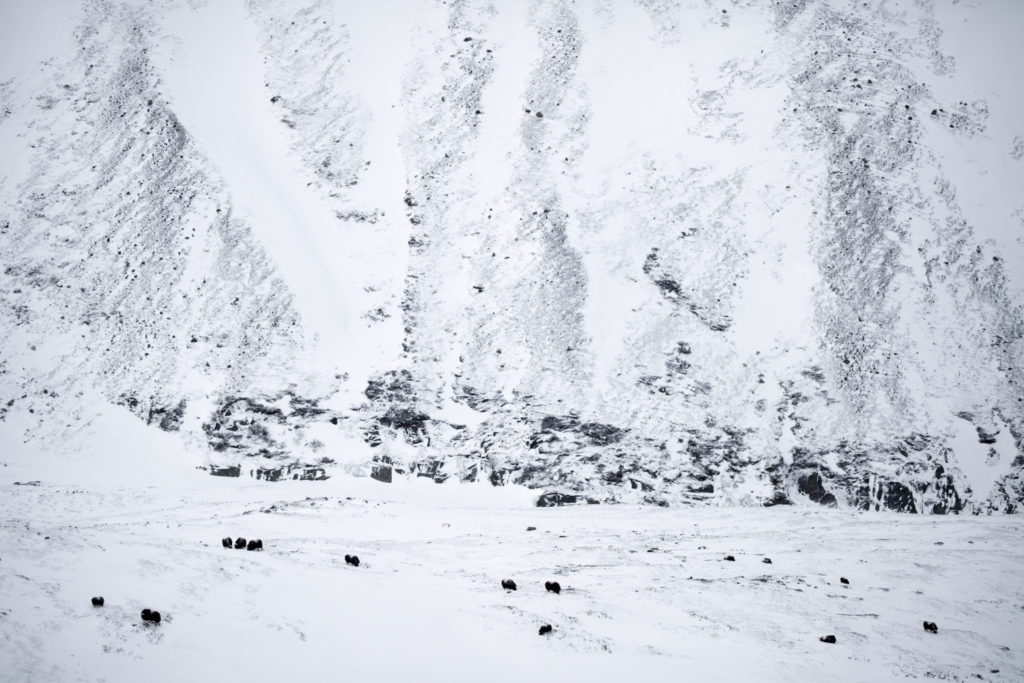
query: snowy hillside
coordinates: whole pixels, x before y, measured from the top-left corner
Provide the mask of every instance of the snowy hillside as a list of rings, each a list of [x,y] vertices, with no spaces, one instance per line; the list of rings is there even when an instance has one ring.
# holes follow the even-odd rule
[[[1024,109],[1016,74],[1024,59],[1024,5],[1006,1],[675,0],[341,1],[64,0],[51,3],[5,3],[0,10],[0,333],[0,460],[4,466],[89,469],[98,440],[146,469],[148,437],[126,440],[125,415],[176,443],[176,457],[209,473],[259,479],[430,478],[455,496],[456,481],[527,486],[545,502],[767,504],[792,503],[923,513],[1015,511],[1024,498]]]

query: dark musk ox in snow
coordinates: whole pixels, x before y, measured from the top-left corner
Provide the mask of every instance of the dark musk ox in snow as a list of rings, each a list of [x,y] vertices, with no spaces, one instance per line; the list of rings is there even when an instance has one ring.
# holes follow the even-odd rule
[[[544,624],[539,629],[539,635],[544,635],[548,634],[552,632],[553,628],[550,624]]]
[[[247,540],[243,537],[238,537],[235,542],[234,549],[242,549],[246,548],[247,544]]]
[[[100,607],[104,606],[105,602],[104,598],[101,596],[97,597],[92,597],[91,600],[93,607]]]
[[[351,565],[357,567],[361,564],[358,556],[354,555],[350,555],[346,554],[344,557],[346,564]]]
[[[231,538],[230,537],[226,537],[222,539],[222,546],[225,548],[229,548],[229,549],[233,547],[233,542]]]
[[[548,592],[552,592],[556,594],[560,594],[561,588],[560,584],[556,581],[545,581],[545,587]]]
[[[142,620],[148,622],[159,624],[161,621],[161,615],[159,611],[151,610],[147,608],[142,610],[141,615]]]
[[[503,579],[501,583],[502,588],[509,591],[516,591],[517,587],[516,583],[510,579]]]
[[[263,548],[262,540],[260,539],[249,540],[246,549],[249,551],[262,550]]]

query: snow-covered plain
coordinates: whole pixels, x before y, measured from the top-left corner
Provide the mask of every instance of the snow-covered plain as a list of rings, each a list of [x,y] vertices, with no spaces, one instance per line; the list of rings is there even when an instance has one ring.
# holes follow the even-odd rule
[[[938,517],[829,511],[819,507],[671,509],[627,506],[532,507],[530,491],[476,484],[404,482],[388,486],[368,479],[336,478],[323,482],[287,482],[271,486],[246,480],[194,476],[187,458],[148,450],[144,466],[136,456],[94,477],[61,477],[44,462],[7,463],[0,471],[0,678],[11,681],[402,680],[873,681],[914,679],[1015,681],[1024,678],[1024,551],[1020,516]],[[222,536],[262,538],[263,552],[223,549]],[[145,606],[162,612],[161,625],[144,625],[138,615]],[[343,556],[354,552],[362,559],[359,568],[346,566]],[[561,595],[545,592],[546,580],[560,581]],[[501,590],[504,578],[516,580],[517,592]],[[923,631],[924,620],[938,623],[938,635]],[[90,606],[94,594],[106,598],[104,608]],[[553,634],[538,636],[541,624],[552,624]],[[835,646],[817,639],[834,633]]]

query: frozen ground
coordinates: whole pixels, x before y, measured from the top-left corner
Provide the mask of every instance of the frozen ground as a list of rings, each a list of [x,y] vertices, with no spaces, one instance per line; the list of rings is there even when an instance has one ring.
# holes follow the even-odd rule
[[[159,486],[128,473],[116,487],[86,476],[87,485],[24,478],[44,469],[10,463],[0,471],[0,678],[13,681],[396,680],[789,680],[1020,680],[1024,675],[1024,583],[1020,517],[937,517],[824,510],[817,507],[667,509],[621,505],[542,509],[531,507],[531,493],[514,487],[406,482],[392,485],[352,478],[270,485],[201,475],[163,462],[170,483]],[[222,549],[220,539],[226,535],[263,538],[263,553]],[[143,606],[161,610],[164,623],[145,627],[138,617]],[[504,577],[516,580],[519,590],[507,594],[498,584]],[[543,582],[560,580],[562,595],[545,593]],[[923,631],[923,619],[938,622],[937,636]],[[346,553],[359,554],[360,568],[345,566]],[[92,595],[105,596],[106,607],[92,608]],[[536,633],[545,622],[555,627],[550,637]],[[818,642],[825,634],[836,634],[835,646]]]

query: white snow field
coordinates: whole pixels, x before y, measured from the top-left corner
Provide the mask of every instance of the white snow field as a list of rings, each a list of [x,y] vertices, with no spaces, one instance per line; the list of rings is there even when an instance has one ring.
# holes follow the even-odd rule
[[[364,478],[335,477],[327,481],[262,484],[251,480],[199,476],[166,434],[143,439],[144,426],[126,423],[122,435],[137,451],[106,443],[79,455],[6,458],[0,472],[0,679],[7,681],[432,681],[609,680],[870,681],[918,679],[1015,681],[1024,678],[1024,551],[1020,516],[929,516],[825,510],[811,505],[769,508],[668,508],[594,505],[532,508],[535,493],[518,487],[405,481],[387,485]],[[222,548],[224,536],[263,539],[262,553]],[[138,615],[146,607],[162,612],[162,624],[146,626]],[[561,582],[561,595],[545,592],[548,579]],[[359,568],[345,565],[346,553],[360,556]],[[518,583],[515,593],[500,588],[505,577]],[[937,622],[938,634],[924,632],[924,620]],[[90,597],[104,596],[105,607],[93,608]],[[542,624],[552,624],[552,634],[537,635]],[[838,639],[834,645],[818,641],[830,633]]]

